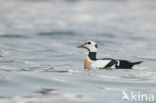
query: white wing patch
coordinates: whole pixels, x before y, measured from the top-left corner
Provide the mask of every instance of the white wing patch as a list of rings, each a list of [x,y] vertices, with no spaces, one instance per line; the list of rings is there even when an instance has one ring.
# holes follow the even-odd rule
[[[94,68],[92,69],[97,68],[103,68],[112,60],[95,60],[97,61],[93,61],[91,65],[91,68]]]

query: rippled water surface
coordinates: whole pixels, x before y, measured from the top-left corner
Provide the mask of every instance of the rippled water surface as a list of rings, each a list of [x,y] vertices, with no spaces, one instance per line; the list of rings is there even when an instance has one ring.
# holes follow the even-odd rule
[[[143,101],[143,103],[156,103],[156,66],[155,68],[156,59],[156,2],[151,0],[141,1],[121,0],[117,1],[87,0],[55,0],[0,0],[0,77],[0,103],[80,103],[131,103],[132,101],[126,100],[121,100],[123,95],[122,92],[131,93],[132,91],[138,93],[153,94],[155,97],[155,101],[151,102],[147,101]],[[145,61],[142,64],[135,67],[131,70],[92,70],[88,71],[83,69],[83,61],[87,54],[86,50],[76,48],[76,46],[81,44],[87,40],[95,40],[98,44],[98,58],[106,57],[110,58],[125,59],[132,61]],[[134,102],[138,103],[137,101],[133,101]]]

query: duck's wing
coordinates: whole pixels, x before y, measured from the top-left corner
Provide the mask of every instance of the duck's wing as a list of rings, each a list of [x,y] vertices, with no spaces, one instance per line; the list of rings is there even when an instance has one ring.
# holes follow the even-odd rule
[[[107,68],[112,68],[117,69],[119,65],[119,60],[111,59],[110,58],[110,62],[104,67]]]
[[[132,69],[133,66],[136,65],[140,64],[144,61],[132,62],[125,60],[121,60],[109,58],[104,58],[102,59],[97,59],[97,60],[94,65],[95,67],[99,67],[101,69],[108,69],[106,68],[115,69]]]
[[[96,66],[99,66],[100,69],[108,69],[106,68],[113,69],[117,69],[119,65],[119,60],[117,60],[109,58],[102,58],[104,59],[100,59],[95,62]]]

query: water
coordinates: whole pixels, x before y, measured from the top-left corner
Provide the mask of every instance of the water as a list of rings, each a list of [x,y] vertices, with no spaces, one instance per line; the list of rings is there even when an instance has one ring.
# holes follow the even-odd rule
[[[97,0],[99,1],[87,0],[83,1],[75,0],[76,1],[68,0],[61,1],[45,0],[1,0],[0,3],[0,51],[0,103],[80,103],[130,103],[133,101],[121,100],[123,90],[127,93],[133,92],[138,92],[155,95],[156,99],[156,70],[155,66],[156,58],[156,41],[155,43],[156,37],[156,1],[133,1],[129,0],[113,1],[107,1]],[[145,61],[141,65],[137,66],[132,70],[92,70],[88,71],[83,69],[83,60],[87,54],[86,50],[75,48],[79,45],[88,40],[95,40],[98,44],[98,58],[107,57],[122,59],[126,59],[132,61]],[[156,103],[155,102],[144,101],[144,103]]]

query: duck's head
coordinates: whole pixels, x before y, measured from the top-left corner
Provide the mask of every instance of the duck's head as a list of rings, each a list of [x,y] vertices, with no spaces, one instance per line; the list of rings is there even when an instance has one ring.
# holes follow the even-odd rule
[[[97,47],[98,47],[96,43],[93,41],[88,41],[83,44],[77,47],[80,48],[84,48],[88,50],[90,52],[97,52]]]

